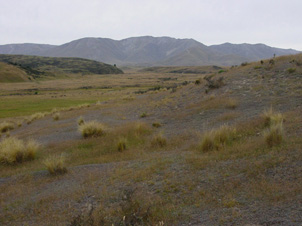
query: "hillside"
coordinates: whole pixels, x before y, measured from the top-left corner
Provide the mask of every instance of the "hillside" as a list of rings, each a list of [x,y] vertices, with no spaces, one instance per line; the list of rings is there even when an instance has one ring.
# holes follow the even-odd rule
[[[220,45],[207,46],[193,39],[178,39],[167,37],[161,37],[144,36],[140,37],[134,37],[121,40],[116,40],[105,38],[84,38],[76,40],[57,46],[51,46],[35,44],[22,44],[0,45],[0,53],[5,54],[23,54],[53,57],[78,57],[112,64],[116,64],[120,66],[196,66],[213,65],[228,66],[241,64],[243,62],[247,62],[265,59],[273,57],[274,53],[277,56],[300,53],[299,51],[288,49],[283,49],[275,48],[261,44],[233,44],[227,43]]]
[[[15,82],[21,82],[30,81],[28,77],[29,77],[27,73],[23,70],[13,65],[1,62],[0,63],[0,83]]]
[[[80,74],[84,75],[91,74],[118,74],[123,73],[121,70],[114,66],[95,61],[90,60],[86,59],[74,58],[67,58],[45,57],[30,56],[20,55],[0,55],[0,61],[14,66],[18,68],[34,78],[48,77],[50,76],[55,77],[59,75],[70,74]]]

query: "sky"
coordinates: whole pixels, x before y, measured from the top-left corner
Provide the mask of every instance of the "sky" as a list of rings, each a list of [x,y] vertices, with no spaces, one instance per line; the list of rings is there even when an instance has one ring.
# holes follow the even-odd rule
[[[148,35],[157,37],[166,36],[177,38],[192,38],[206,45],[221,44],[227,42],[238,44],[239,43],[263,43],[275,47],[302,50],[302,12],[302,0],[296,0],[17,0],[0,0],[0,44],[21,43],[36,43],[60,45],[78,39],[86,37],[99,37],[119,40],[130,37],[144,36]]]

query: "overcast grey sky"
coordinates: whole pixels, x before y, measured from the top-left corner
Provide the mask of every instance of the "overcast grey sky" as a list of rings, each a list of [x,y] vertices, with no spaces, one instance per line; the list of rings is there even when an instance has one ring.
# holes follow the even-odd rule
[[[264,43],[274,47],[302,49],[302,12],[302,0],[18,0],[0,0],[0,44],[19,43],[36,43],[61,44],[84,37],[99,37],[110,38],[118,40],[129,37],[149,35],[154,36],[168,36],[178,38],[192,38],[207,45],[229,42],[234,43]]]

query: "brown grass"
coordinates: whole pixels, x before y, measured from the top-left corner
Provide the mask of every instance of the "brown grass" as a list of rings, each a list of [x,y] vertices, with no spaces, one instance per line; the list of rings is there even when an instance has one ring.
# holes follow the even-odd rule
[[[61,113],[57,112],[53,114],[53,120],[58,121],[60,118],[60,114]]]
[[[127,145],[127,139],[123,138],[120,138],[117,143],[117,150],[120,152],[122,152],[126,150],[127,146],[126,143]]]
[[[272,107],[268,109],[264,111],[264,114],[263,112],[262,116],[264,119],[265,126],[268,127],[273,126],[271,125],[282,123],[284,120],[283,114],[274,112]]]
[[[167,141],[165,137],[164,137],[162,133],[157,133],[159,134],[154,135],[151,141],[152,148],[153,147],[163,147],[167,145]]]

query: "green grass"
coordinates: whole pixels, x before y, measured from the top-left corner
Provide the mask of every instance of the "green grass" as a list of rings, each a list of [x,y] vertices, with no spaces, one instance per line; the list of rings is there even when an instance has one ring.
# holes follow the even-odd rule
[[[91,104],[96,102],[96,99],[82,99],[78,98],[72,99],[55,99],[44,97],[46,98],[35,96],[28,97],[8,98],[2,98],[0,102],[0,118],[13,117],[30,115],[39,112],[51,111],[54,108],[58,108],[58,109],[67,107],[76,106],[82,104],[89,103]]]

